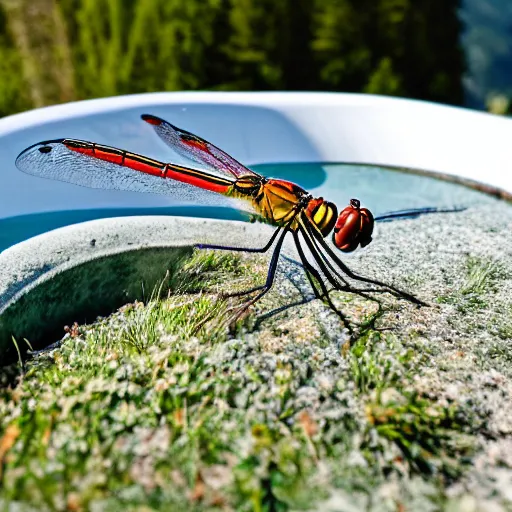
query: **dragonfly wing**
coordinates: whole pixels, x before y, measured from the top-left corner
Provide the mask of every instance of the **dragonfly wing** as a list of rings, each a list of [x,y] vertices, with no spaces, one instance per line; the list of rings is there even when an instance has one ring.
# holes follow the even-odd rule
[[[175,204],[188,204],[210,206],[226,206],[254,214],[251,203],[223,195],[229,191],[232,181],[210,176],[203,172],[163,163],[136,154],[97,144],[69,139],[60,139],[36,144],[23,151],[16,160],[16,165],[22,172],[39,177],[61,181],[96,189],[110,189],[171,195]]]
[[[182,156],[197,163],[208,166],[208,168],[222,176],[239,178],[239,177],[257,174],[249,169],[219,148],[202,138],[185,130],[181,129],[158,117],[144,113],[141,118],[153,127],[158,136],[170,147]]]

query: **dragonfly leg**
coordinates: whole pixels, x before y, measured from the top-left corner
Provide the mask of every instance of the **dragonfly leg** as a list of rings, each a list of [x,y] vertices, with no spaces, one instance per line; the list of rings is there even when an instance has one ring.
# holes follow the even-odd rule
[[[236,251],[240,252],[259,253],[265,253],[273,244],[277,236],[282,228],[278,227],[273,234],[265,246],[261,248],[252,248],[242,247],[224,246],[208,244],[196,244],[194,247],[201,250],[205,249],[218,250]],[[223,298],[236,297],[246,295],[265,289],[266,284],[249,289],[243,292],[239,292],[225,293],[219,294]]]
[[[300,224],[299,229],[310,252],[320,269],[323,273],[328,282],[332,285],[334,290],[356,292],[356,290],[350,287],[347,281],[340,276],[315,244],[314,240],[308,233],[303,224]],[[296,239],[297,249],[302,250],[298,236]],[[327,294],[329,292],[324,282],[324,287]],[[362,292],[359,294],[365,296]]]
[[[247,307],[259,300],[271,288],[274,279],[280,252],[286,235],[297,214],[296,212],[285,226],[279,226],[275,231],[270,239],[264,247],[260,249],[248,248],[232,247],[216,246],[199,244],[195,247],[202,249],[207,248],[215,248],[223,250],[232,250],[248,252],[266,252],[273,244],[276,239],[278,234],[281,233],[273,253],[268,273],[266,282],[264,285],[258,286],[242,292],[235,292],[220,295],[224,298],[231,297],[239,297],[260,291],[260,294],[250,301]]]
[[[260,248],[254,248],[225,246],[206,244],[196,244],[194,247],[198,249],[228,250],[233,251],[243,252],[258,253],[263,253],[268,251],[268,250],[273,244],[277,236],[281,229],[279,226],[272,235],[272,236],[264,247]]]
[[[313,289],[315,295],[318,299],[325,300],[332,311],[333,311],[338,315],[349,332],[352,337],[354,333],[352,326],[345,315],[341,311],[337,309],[330,298],[329,293],[317,269],[316,269],[309,263],[301,246],[300,241],[296,232],[294,232],[294,238],[299,256],[303,265],[304,265],[308,279]],[[319,292],[311,276],[315,278],[323,293]]]
[[[301,227],[301,233],[305,240],[307,245],[315,259],[321,266],[321,269],[328,278],[332,285],[337,289],[339,289],[340,285],[344,288],[350,288],[348,281],[340,274],[327,257],[318,247],[315,240],[307,230],[306,227],[309,221],[304,214],[299,220]],[[335,276],[331,280],[330,276]]]
[[[257,318],[255,326],[257,326],[267,319],[288,309],[298,306],[306,304],[316,299],[320,299],[321,300],[325,295],[319,292],[315,281],[311,277],[311,273],[306,270],[306,275],[314,294],[314,297],[304,298],[300,300],[277,308],[273,310],[261,315]],[[294,239],[297,241],[296,233],[293,232]],[[313,272],[317,271],[313,267]],[[303,262],[302,269],[305,267]],[[319,276],[316,278],[319,279]]]
[[[367,294],[370,293],[390,293],[389,289],[383,288],[357,288],[352,286],[339,272],[332,264],[318,245],[316,239],[312,237],[307,230],[304,222],[302,222],[299,229],[312,255],[329,282],[333,286],[333,290],[354,293],[369,300],[378,300]],[[298,238],[297,238],[295,243],[299,243]]]
[[[235,292],[227,294],[221,294],[222,298],[240,297],[259,291],[259,293],[254,297],[240,306],[231,308],[227,311],[236,310],[236,313],[230,318],[230,323],[234,323],[248,308],[264,296],[271,288],[274,281],[280,252],[286,235],[289,229],[289,225],[287,225],[280,237],[273,252],[267,275],[266,281],[264,285],[240,292]],[[205,320],[199,325],[201,326],[207,321]]]
[[[330,264],[328,269],[325,265],[318,248],[314,245],[312,240],[308,239],[307,235],[301,231],[305,228],[301,225],[300,229],[305,241],[309,248],[313,257],[328,281],[333,285],[334,289],[328,290],[318,270],[309,263],[302,249],[298,235],[295,234],[295,240],[298,251],[304,266],[306,270],[306,274],[311,273],[317,281],[323,292],[318,298],[325,300],[329,306],[342,320],[347,329],[351,335],[351,339],[353,342],[355,334],[352,325],[364,329],[370,326],[374,328],[375,321],[381,316],[382,306],[381,302],[374,297],[367,294],[374,292],[389,292],[389,290],[377,289],[372,288],[364,289],[355,288],[347,284],[341,285],[337,283],[335,277],[338,274],[330,274]],[[363,324],[353,321],[351,325],[345,315],[338,309],[334,305],[329,294],[333,291],[339,291],[352,293],[369,300],[376,302],[378,305],[378,312],[367,322]],[[315,291],[315,287],[310,277],[310,282]]]
[[[324,240],[321,234],[316,232],[307,222],[305,226],[308,232],[317,242],[321,247],[346,275],[352,279],[383,287],[388,290],[391,294],[401,297],[411,302],[421,306],[427,306],[427,304],[414,296],[393,286],[377,280],[364,277],[350,270],[337,256],[328,244]]]
[[[289,229],[290,222],[283,230],[278,240],[274,249],[269,267],[265,284],[242,292],[235,292],[229,295],[230,297],[243,296],[257,291],[261,292],[257,296],[250,300],[244,308],[245,309],[256,302],[269,291],[273,284],[280,254],[285,237]]]
[[[294,232],[293,235],[294,239],[303,267],[306,271],[306,276],[310,284],[314,294],[316,298],[321,300],[326,294],[328,297],[329,292],[325,286],[322,294],[317,287],[320,284],[315,283],[311,276],[314,276],[318,283],[323,283],[317,270],[309,264],[301,247],[299,238],[297,232]]]

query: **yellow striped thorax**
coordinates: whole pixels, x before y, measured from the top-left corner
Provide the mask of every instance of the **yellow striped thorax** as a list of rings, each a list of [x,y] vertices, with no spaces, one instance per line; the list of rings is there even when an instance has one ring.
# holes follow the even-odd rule
[[[328,201],[326,201],[322,198],[316,198],[310,200],[306,209],[306,213],[313,223],[315,224],[322,234],[324,238],[331,232],[336,222],[338,213],[336,205]]]

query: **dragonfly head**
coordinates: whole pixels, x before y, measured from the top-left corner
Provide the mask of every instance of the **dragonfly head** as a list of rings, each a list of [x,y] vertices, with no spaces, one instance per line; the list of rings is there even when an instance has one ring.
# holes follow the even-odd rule
[[[374,224],[374,219],[372,214],[368,209],[360,207],[360,201],[356,199],[350,199],[350,205],[343,209],[338,217],[333,229],[333,241],[337,248],[344,252],[352,252],[359,246],[364,247],[372,241],[372,235]]]

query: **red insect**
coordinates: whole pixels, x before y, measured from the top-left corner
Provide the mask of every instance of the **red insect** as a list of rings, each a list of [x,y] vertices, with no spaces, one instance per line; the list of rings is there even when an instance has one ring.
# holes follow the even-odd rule
[[[16,165],[21,171],[36,176],[64,181],[93,188],[112,189],[170,194],[181,200],[198,205],[229,205],[255,214],[262,220],[273,225],[277,228],[266,245],[261,248],[245,248],[199,244],[198,248],[221,249],[234,251],[265,252],[274,246],[273,252],[265,284],[239,294],[256,294],[247,304],[252,304],[268,292],[273,284],[279,257],[285,237],[289,232],[293,236],[299,255],[316,297],[326,301],[351,330],[344,316],[332,303],[328,286],[333,290],[354,292],[363,295],[366,290],[354,288],[347,278],[372,285],[417,304],[423,304],[419,299],[390,285],[354,273],[342,262],[336,253],[336,248],[343,252],[350,252],[371,242],[374,220],[385,220],[398,217],[411,217],[440,210],[430,208],[397,212],[375,219],[369,210],[361,207],[358,200],[352,199],[349,206],[343,209],[339,215],[334,204],[321,198],[315,198],[300,186],[284,180],[268,178],[252,171],[212,144],[153,115],[142,115],[142,119],[148,123],[166,144],[183,156],[200,164],[207,169],[200,170],[154,160],[134,153],[95,143],[72,139],[63,139],[40,142],[24,150],[17,158]],[[324,239],[332,233],[333,247]]]

